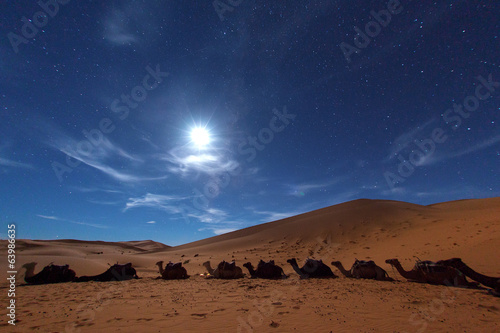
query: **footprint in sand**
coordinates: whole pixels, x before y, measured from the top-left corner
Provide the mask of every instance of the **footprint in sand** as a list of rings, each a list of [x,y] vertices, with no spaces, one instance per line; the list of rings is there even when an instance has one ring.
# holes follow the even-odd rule
[[[203,319],[205,319],[207,315],[206,313],[194,313],[190,315],[194,317],[196,318]]]

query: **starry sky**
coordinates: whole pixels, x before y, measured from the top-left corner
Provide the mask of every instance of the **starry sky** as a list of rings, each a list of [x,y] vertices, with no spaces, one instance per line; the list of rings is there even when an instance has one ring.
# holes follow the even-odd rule
[[[0,236],[6,237],[8,223],[17,224],[17,238],[104,240],[108,241],[152,239],[171,245],[177,245],[359,198],[388,199],[424,204],[461,199],[500,196],[500,106],[499,21],[500,3],[493,1],[218,1],[93,1],[43,0],[2,3],[0,26],[0,218],[5,224]],[[192,131],[201,131],[204,141],[199,143]]]

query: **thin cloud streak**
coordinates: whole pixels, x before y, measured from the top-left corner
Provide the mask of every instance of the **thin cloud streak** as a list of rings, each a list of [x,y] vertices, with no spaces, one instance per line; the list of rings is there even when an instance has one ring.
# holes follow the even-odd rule
[[[431,155],[425,157],[420,160],[417,164],[417,166],[421,166],[430,165],[445,161],[451,159],[461,157],[465,155],[471,154],[476,152],[490,147],[500,142],[500,135],[498,135],[493,137],[475,145],[460,151],[444,154],[440,156],[435,153]]]
[[[186,197],[176,196],[162,195],[156,194],[148,193],[142,197],[129,198],[123,211],[126,211],[133,208],[146,207],[154,208],[168,211],[174,213],[181,213],[180,209],[175,205],[183,200],[187,199]]]
[[[334,185],[335,185],[344,180],[348,177],[335,177],[335,178],[317,182],[311,183],[303,183],[295,185],[286,184],[285,186],[290,188],[288,195],[300,197],[309,191],[314,190],[318,190],[325,189]]]
[[[24,163],[18,162],[3,158],[0,157],[0,165],[6,166],[8,167],[12,167],[28,169],[34,169],[34,167],[32,165]]]
[[[47,144],[53,148],[86,165],[98,170],[120,182],[133,183],[145,181],[150,181],[166,179],[168,176],[154,177],[139,176],[119,171],[103,162],[106,160],[115,159],[121,157],[132,163],[142,163],[143,160],[128,153],[123,149],[104,137],[99,145],[91,145],[92,149],[90,152],[82,151],[78,149],[80,143],[72,138],[64,134],[59,130],[51,128],[56,138]]]
[[[418,134],[426,128],[435,121],[435,118],[431,118],[431,119],[417,126],[402,134],[394,140],[390,148],[390,151],[388,155],[384,160],[386,162],[390,161],[398,155],[398,153],[405,149],[409,145],[417,138]]]
[[[259,221],[264,222],[271,222],[279,220],[293,216],[298,215],[304,213],[302,212],[293,211],[287,212],[283,212],[263,211],[254,211],[254,213],[261,215],[267,215]]]
[[[35,215],[41,218],[57,221],[66,222],[74,224],[88,226],[101,229],[108,229],[109,227],[104,225],[75,221],[70,220],[61,218],[54,216],[48,216],[39,214]]]

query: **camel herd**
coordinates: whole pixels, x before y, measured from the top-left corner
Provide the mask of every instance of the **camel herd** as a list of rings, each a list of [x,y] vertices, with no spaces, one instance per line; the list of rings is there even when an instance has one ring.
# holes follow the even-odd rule
[[[428,261],[417,261],[412,270],[407,271],[403,268],[398,259],[388,259],[384,261],[395,268],[401,276],[409,281],[423,283],[472,288],[478,288],[480,284],[493,289],[489,291],[492,295],[500,297],[500,277],[492,277],[481,274],[473,270],[459,258],[453,258],[436,262]],[[33,274],[36,263],[32,262],[22,266],[26,269],[25,280],[26,284],[42,284],[66,282],[111,281],[121,281],[139,278],[131,263],[122,265],[116,264],[100,275],[76,277],[76,273],[68,265],[60,266],[50,264],[37,274]],[[383,268],[377,265],[372,260],[362,261],[356,259],[351,268],[347,271],[339,261],[332,261],[331,265],[335,266],[346,278],[356,278],[371,279],[383,281],[394,281]],[[296,258],[286,260],[301,279],[314,278],[337,278],[329,266],[321,260],[307,259],[302,267],[298,266]],[[249,261],[243,265],[249,271],[251,278],[274,279],[284,279],[288,277],[280,266],[276,265],[274,260],[266,261],[260,260],[256,269]],[[211,263],[208,261],[203,264],[208,273],[205,277],[223,279],[239,279],[245,276],[241,268],[236,265],[235,261],[228,262],[223,261],[218,264],[215,269],[211,267]],[[162,260],[155,264],[159,267],[160,279],[170,280],[179,279],[186,279],[190,277],[182,264],[169,262],[164,269]],[[477,282],[469,282],[466,277],[468,277]]]
[[[101,274],[93,276],[86,276],[76,277],[76,273],[67,265],[61,266],[53,265],[52,263],[46,266],[38,273],[34,275],[34,270],[37,263],[36,262],[32,262],[23,265],[22,267],[26,269],[26,271],[24,279],[27,284],[43,284],[67,282],[80,282],[99,281],[103,282],[110,281],[120,281],[132,279],[138,279],[137,274],[131,263],[129,263],[122,265],[116,264],[112,266],[107,270]]]

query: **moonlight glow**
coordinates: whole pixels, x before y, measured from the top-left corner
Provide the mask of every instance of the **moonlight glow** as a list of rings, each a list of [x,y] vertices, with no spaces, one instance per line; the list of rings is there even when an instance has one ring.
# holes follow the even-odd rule
[[[191,139],[194,144],[198,147],[201,148],[205,146],[210,143],[210,136],[208,131],[204,128],[199,127],[197,128],[192,129],[191,134]]]

